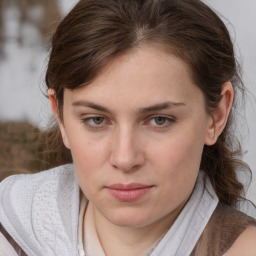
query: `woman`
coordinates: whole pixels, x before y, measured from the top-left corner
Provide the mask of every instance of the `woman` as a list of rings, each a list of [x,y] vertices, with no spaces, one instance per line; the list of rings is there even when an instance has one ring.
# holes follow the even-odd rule
[[[233,47],[226,27],[214,12],[199,0],[166,1],[154,0],[81,0],[60,24],[52,40],[52,49],[46,75],[46,80],[51,107],[58,121],[60,133],[56,132],[54,136],[61,135],[65,147],[70,150],[73,164],[66,165],[34,175],[13,176],[3,181],[0,187],[1,203],[0,217],[2,228],[1,242],[8,255],[84,255],[88,256],[117,255],[177,255],[255,255],[256,221],[234,209],[242,198],[243,186],[238,180],[236,174],[237,169],[246,166],[237,156],[230,128],[233,118],[234,97],[240,87]]]

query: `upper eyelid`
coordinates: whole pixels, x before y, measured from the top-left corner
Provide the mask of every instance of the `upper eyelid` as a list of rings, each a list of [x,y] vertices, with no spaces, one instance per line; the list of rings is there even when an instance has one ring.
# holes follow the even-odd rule
[[[164,115],[156,115],[147,119],[146,120],[143,124],[144,125],[147,127],[151,127],[153,130],[153,128],[156,129],[163,129],[169,127],[172,123],[176,122],[176,119],[172,117]],[[150,124],[150,123],[154,118],[158,118],[156,117],[162,117],[166,119],[164,123],[165,124],[160,125],[154,124]]]
[[[104,116],[100,115],[91,115],[93,116],[83,117],[80,119],[83,121],[88,120],[92,120],[92,119],[100,117],[98,118],[104,118],[102,119],[107,120],[109,119]]]
[[[87,120],[99,117],[103,118],[107,120],[107,119],[111,119],[101,114],[85,114],[87,115],[82,115],[81,118],[81,120]]]
[[[175,117],[169,115],[161,114],[152,114],[154,115],[149,115],[144,118],[145,120],[147,119],[159,117],[164,117],[168,119],[175,119]],[[86,119],[97,117],[102,117],[108,119],[113,119],[111,118],[101,114],[92,114],[94,113],[90,114],[82,115],[82,119]]]
[[[176,118],[172,116],[168,115],[161,114],[157,114],[155,115],[151,115],[144,119],[148,120],[153,119],[158,117],[162,117],[170,120],[176,120]]]
[[[172,116],[163,114],[152,114],[154,115],[149,115],[143,118],[145,120],[152,119],[158,117],[163,117],[169,119],[175,120],[176,118]],[[106,116],[102,114],[95,114],[94,113],[90,114],[82,115],[81,119],[88,119],[98,117],[100,117],[111,120],[112,118]]]
[[[105,129],[103,128],[109,124],[107,124],[105,123],[106,118],[100,115],[94,116],[96,115],[92,116],[81,118],[81,122],[91,130],[91,129],[97,131],[95,130],[100,130]],[[103,123],[104,124],[98,124],[100,125],[95,124],[91,124],[88,122],[92,121],[93,118],[98,118],[96,117],[100,117],[104,118]]]
[[[176,121],[176,118],[172,116],[168,115],[160,114],[153,114],[155,115],[151,115],[144,117],[146,118],[143,118],[142,122],[149,121],[152,119],[159,117],[162,117],[167,119],[168,120],[172,121]],[[105,121],[109,121],[112,119],[105,116],[106,115],[98,114],[88,114],[80,119],[83,121],[88,120],[99,117],[104,118]]]

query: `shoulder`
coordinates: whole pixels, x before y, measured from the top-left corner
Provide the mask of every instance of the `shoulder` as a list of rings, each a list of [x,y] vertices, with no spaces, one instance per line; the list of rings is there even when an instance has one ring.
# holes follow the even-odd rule
[[[32,208],[42,206],[46,198],[50,200],[57,200],[60,198],[64,200],[68,200],[68,194],[72,191],[76,191],[78,186],[74,170],[73,169],[73,165],[66,165],[58,167],[49,170],[40,172],[35,174],[28,174],[14,175],[7,178],[0,183],[0,222],[12,216],[14,220],[16,213],[25,218],[32,214],[30,212]]]
[[[2,181],[0,183],[0,191],[14,186],[15,187],[22,187],[21,184],[26,185],[24,184],[30,185],[29,187],[40,184],[45,181],[54,180],[58,181],[59,179],[62,180],[68,179],[69,180],[74,180],[75,176],[72,163],[67,165],[65,165],[57,167],[44,171],[39,172],[34,174],[23,174],[13,175],[8,177]],[[23,189],[27,188],[27,186],[24,186]]]
[[[68,190],[76,186],[77,182],[74,170],[72,164],[61,166],[34,174],[26,174],[14,175],[7,178],[0,183],[0,204],[4,207],[10,204],[14,204],[15,208],[19,206],[22,208],[21,202],[26,202],[26,204],[33,201],[36,196],[45,195],[52,194],[56,191],[61,190],[64,186]]]
[[[256,256],[256,220],[241,212],[233,208],[223,204],[219,204],[213,214],[209,222],[201,239],[203,243],[208,249],[208,251],[215,251],[218,253],[215,255],[236,256]]]
[[[35,174],[16,175],[9,177],[0,183],[0,222],[4,228],[21,247],[27,250],[27,255],[43,255],[38,252],[43,252],[49,250],[47,249],[56,247],[56,255],[75,255],[73,251],[74,246],[73,243],[76,244],[76,239],[79,208],[79,195],[80,189],[76,177],[73,165],[65,165]],[[70,254],[63,254],[63,250],[67,250]],[[44,255],[48,255],[46,252]]]
[[[241,256],[239,255],[248,256],[256,256],[256,226],[248,226],[245,231],[239,236],[231,247],[224,256]]]

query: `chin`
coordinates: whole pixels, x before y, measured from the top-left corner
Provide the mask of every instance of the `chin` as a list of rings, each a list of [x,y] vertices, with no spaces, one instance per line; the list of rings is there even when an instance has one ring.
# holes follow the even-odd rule
[[[153,222],[149,216],[146,216],[142,214],[137,211],[134,211],[129,213],[128,211],[129,210],[113,214],[110,216],[106,216],[107,219],[112,223],[116,225],[121,227],[134,228],[141,228],[146,226]]]

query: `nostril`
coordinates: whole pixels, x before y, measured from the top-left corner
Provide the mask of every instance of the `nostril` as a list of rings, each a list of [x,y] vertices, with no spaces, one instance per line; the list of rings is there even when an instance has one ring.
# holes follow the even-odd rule
[[[135,154],[128,156],[130,155],[126,155],[126,157],[121,157],[120,155],[112,156],[110,160],[112,166],[116,169],[121,171],[125,171],[127,172],[136,170],[140,168],[144,163],[144,159],[143,155],[139,153],[135,153]]]

